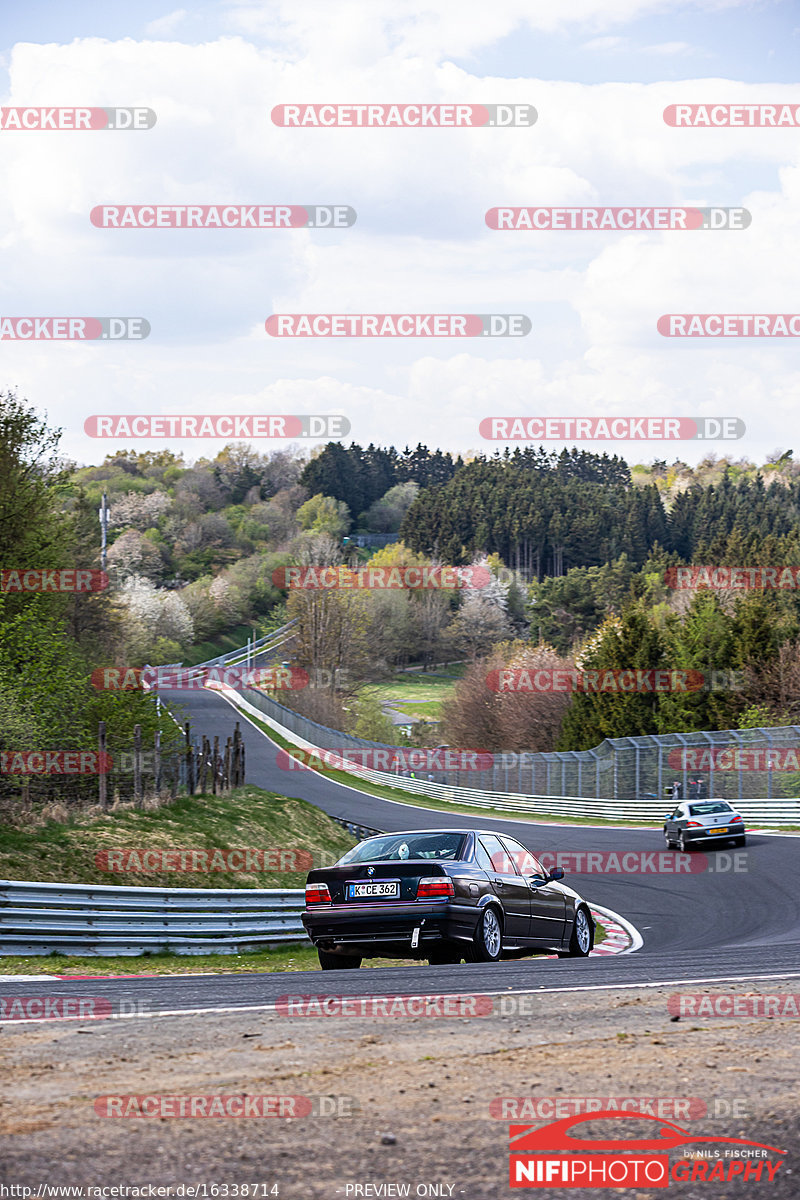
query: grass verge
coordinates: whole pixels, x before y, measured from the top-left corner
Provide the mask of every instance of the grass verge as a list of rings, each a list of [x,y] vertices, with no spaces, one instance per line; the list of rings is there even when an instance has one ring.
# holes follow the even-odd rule
[[[136,956],[106,957],[82,957],[57,954],[46,956],[0,956],[0,975],[108,976],[145,975],[170,975],[295,972],[320,970],[316,949],[307,944],[297,944],[235,955],[209,954],[187,956],[164,953]],[[377,958],[364,960],[362,968],[416,966],[424,968],[427,964],[418,960]],[[605,930],[598,924],[594,944],[599,945],[605,937]]]
[[[126,808],[69,812],[65,806],[63,819],[48,820],[40,825],[32,825],[22,816],[16,826],[0,824],[0,878],[40,882],[163,887],[235,888],[303,888],[307,872],[303,861],[299,870],[229,871],[192,871],[112,872],[99,867],[95,857],[104,850],[230,849],[305,849],[325,861],[339,857],[355,843],[352,836],[322,811],[308,802],[245,785],[224,796],[185,796],[153,810]]]
[[[169,953],[118,957],[84,957],[60,955],[38,956],[0,956],[0,975],[90,975],[94,976],[219,974],[244,973],[301,972],[320,969],[316,950],[306,943],[232,955],[227,954],[177,955]],[[365,961],[364,966],[426,965],[404,960],[374,959]]]

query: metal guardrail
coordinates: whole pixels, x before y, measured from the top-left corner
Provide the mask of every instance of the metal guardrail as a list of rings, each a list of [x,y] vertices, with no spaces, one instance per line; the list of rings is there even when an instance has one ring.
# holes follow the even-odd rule
[[[0,955],[48,955],[55,952],[88,956],[130,956],[163,951],[187,955],[209,953],[239,953],[285,943],[298,943],[308,941],[299,916],[304,906],[303,889],[201,889],[128,887],[0,881]]]
[[[297,623],[299,619],[295,618],[282,627],[238,650],[221,655],[216,658],[200,664],[196,664],[190,669],[197,670],[205,668],[226,667],[248,662],[255,666],[255,660],[259,657],[277,650],[293,637],[292,629]]]
[[[204,670],[219,667],[223,668],[244,663],[256,664],[256,659],[277,650],[294,636],[292,630],[300,618],[295,618],[286,624],[239,649],[225,653],[210,660],[184,668],[181,663],[161,664],[158,669],[182,669],[187,672],[198,674]]]

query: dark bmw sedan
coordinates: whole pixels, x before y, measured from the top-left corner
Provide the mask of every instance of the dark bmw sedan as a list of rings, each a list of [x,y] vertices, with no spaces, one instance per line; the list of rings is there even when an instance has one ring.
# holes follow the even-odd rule
[[[443,829],[377,835],[359,843],[332,866],[313,870],[308,875],[302,921],[319,955],[321,969],[358,968],[364,957],[426,958],[431,964],[490,961],[548,951],[564,957],[587,957],[593,946],[595,925],[587,904],[574,890],[559,882],[565,873],[560,868],[548,873],[528,850],[507,835],[479,830]]]

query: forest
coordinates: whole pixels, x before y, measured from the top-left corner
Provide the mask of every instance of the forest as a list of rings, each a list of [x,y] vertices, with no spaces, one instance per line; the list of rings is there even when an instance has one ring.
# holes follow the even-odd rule
[[[108,588],[88,595],[0,592],[0,749],[92,746],[100,719],[121,746],[137,722],[151,735],[161,720],[141,692],[98,692],[90,683],[96,668],[197,661],[297,618],[293,657],[322,684],[281,699],[322,722],[386,742],[400,737],[364,687],[411,668],[458,661],[463,671],[436,724],[414,727],[414,739],[506,749],[552,750],[594,747],[605,737],[800,722],[800,609],[796,588],[675,588],[675,567],[683,565],[800,566],[800,469],[789,450],[761,464],[709,455],[697,466],[657,459],[644,465],[575,448],[557,453],[538,447],[488,455],[430,449],[328,444],[308,451],[292,443],[266,452],[246,443],[230,443],[214,457],[190,462],[171,451],[119,450],[97,466],[72,463],[59,453],[60,431],[51,429],[30,402],[9,391],[0,396],[0,563],[2,569],[100,567],[99,501],[108,499]],[[692,670],[739,682],[680,693],[502,695],[486,686],[490,671],[532,664],[571,669]],[[484,566],[485,587],[459,590],[287,591],[279,569],[290,564],[340,565],[373,566]]]

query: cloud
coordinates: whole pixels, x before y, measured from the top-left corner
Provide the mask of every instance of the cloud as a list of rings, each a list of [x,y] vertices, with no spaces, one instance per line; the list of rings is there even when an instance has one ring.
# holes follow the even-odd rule
[[[668,56],[681,55],[688,55],[696,53],[696,48],[689,43],[678,41],[646,45],[641,47],[639,52],[647,54]]]
[[[145,27],[144,31],[147,36],[155,37],[168,36],[173,33],[183,22],[188,14],[186,9],[181,8],[154,20],[148,23]]]
[[[42,104],[138,102],[156,109],[159,123],[150,132],[63,134],[9,133],[5,142],[6,185],[0,197],[3,258],[2,313],[9,315],[145,316],[153,334],[139,345],[3,343],[4,379],[65,428],[65,450],[83,461],[98,461],[112,446],[83,437],[84,417],[96,412],[345,412],[356,440],[475,448],[485,414],[741,415],[752,429],[746,449],[770,451],[793,425],[800,369],[792,342],[677,341],[659,337],[655,320],[665,312],[791,312],[797,303],[794,265],[800,254],[800,152],[794,130],[675,130],[662,123],[666,104],[722,98],[729,102],[774,102],[774,86],[702,79],[672,83],[592,85],[534,79],[493,79],[393,51],[391,28],[368,26],[364,44],[383,37],[388,55],[343,69],[335,53],[294,60],[287,52],[234,35],[201,45],[83,39],[66,46],[25,44],[14,47],[7,104]],[[293,100],[375,98],[534,102],[541,116],[533,130],[280,129],[269,121],[271,106]],[[747,232],[640,234],[492,232],[484,224],[485,209],[501,204],[745,204],[754,215]],[[534,321],[529,338],[470,341],[269,339],[263,323],[272,312],[521,312]],[[341,231],[99,230],[87,217],[96,203],[197,203],[350,203],[360,215],[354,229]],[[663,443],[630,448],[638,459],[664,452]],[[781,96],[800,105],[800,85],[781,85]],[[219,448],[189,444],[195,455]]]
[[[751,0],[613,0],[572,0],[567,4],[555,4],[550,0],[463,0],[371,0],[368,6],[357,0],[341,0],[334,8],[328,0],[307,0],[300,6],[293,0],[278,0],[266,5],[260,0],[226,0],[224,11],[227,28],[251,37],[267,37],[282,44],[294,57],[325,52],[326,48],[341,61],[385,53],[438,60],[467,57],[518,32],[557,33],[571,29],[602,30],[617,28],[648,17],[688,11],[713,13],[750,4]]]
[[[592,39],[582,44],[580,49],[603,52],[623,50],[627,48],[629,44],[627,39],[617,36],[609,36],[611,35]]]

